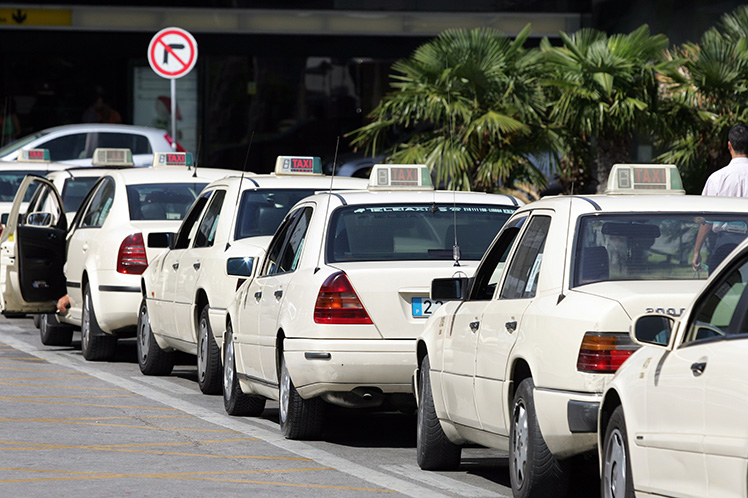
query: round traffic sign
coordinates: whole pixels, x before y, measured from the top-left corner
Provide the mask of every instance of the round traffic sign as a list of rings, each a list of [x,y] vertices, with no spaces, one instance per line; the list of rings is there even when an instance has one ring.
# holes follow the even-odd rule
[[[155,34],[148,47],[148,60],[151,67],[159,76],[170,79],[175,79],[186,75],[195,65],[197,58],[197,44],[193,36],[185,30],[177,27],[168,27]]]

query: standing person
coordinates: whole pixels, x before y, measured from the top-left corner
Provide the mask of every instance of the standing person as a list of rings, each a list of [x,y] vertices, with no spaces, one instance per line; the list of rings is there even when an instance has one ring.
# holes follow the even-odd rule
[[[104,98],[103,94],[98,94],[93,102],[84,112],[82,116],[82,122],[87,123],[110,123],[117,124],[122,123],[122,119],[120,113],[111,107]]]
[[[729,164],[709,175],[702,192],[703,196],[748,197],[748,126],[739,123],[728,132],[728,149],[732,158]],[[701,249],[708,234],[712,232],[718,234],[708,263],[708,267],[710,272],[734,249],[736,245],[746,237],[746,230],[744,226],[732,226],[728,224],[710,223],[703,219],[699,228],[693,252],[692,265],[695,270],[699,270],[701,266]]]

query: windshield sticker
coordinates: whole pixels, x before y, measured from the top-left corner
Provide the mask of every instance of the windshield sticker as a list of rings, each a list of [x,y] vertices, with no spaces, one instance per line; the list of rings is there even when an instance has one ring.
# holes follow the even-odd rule
[[[532,267],[524,290],[525,294],[530,293],[534,293],[535,287],[537,282],[537,278],[539,270],[543,255],[541,252],[536,257],[535,261]]]

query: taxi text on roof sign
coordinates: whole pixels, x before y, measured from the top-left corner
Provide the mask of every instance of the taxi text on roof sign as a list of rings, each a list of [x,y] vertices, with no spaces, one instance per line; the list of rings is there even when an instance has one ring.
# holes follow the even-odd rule
[[[679,172],[675,165],[652,164],[617,164],[612,167],[608,180],[608,184],[605,193],[610,194],[685,194]]]
[[[154,159],[153,166],[185,166],[189,167],[193,166],[193,158],[191,153],[179,152],[161,152],[157,153],[154,153]]]
[[[49,150],[45,149],[31,149],[29,150],[21,150],[17,158],[17,161],[26,162],[50,162],[50,155]]]
[[[411,190],[432,190],[434,189],[430,173],[426,165],[413,164],[409,165],[388,165],[378,164],[373,166],[369,180],[369,190],[392,190],[396,189]]]
[[[91,162],[93,166],[134,166],[131,150],[126,148],[96,148]]]
[[[278,156],[276,162],[275,171],[276,175],[287,174],[312,174],[321,175],[322,173],[321,161],[319,157],[305,156]]]

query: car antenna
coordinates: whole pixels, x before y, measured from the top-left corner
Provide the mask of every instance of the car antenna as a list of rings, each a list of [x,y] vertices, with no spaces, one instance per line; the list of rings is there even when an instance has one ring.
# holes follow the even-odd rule
[[[239,182],[235,203],[235,207],[233,217],[233,221],[232,226],[235,226],[236,220],[238,214],[238,210],[241,192],[242,185],[246,168],[248,164],[248,159],[252,144],[253,143],[254,131],[252,131],[243,167]],[[230,242],[227,241],[225,248],[225,251],[229,249],[231,246]],[[236,233],[236,228],[234,228],[234,229]]]
[[[569,197],[569,210],[568,214],[566,228],[567,226],[566,240],[564,252],[564,262],[562,275],[565,276],[566,274],[567,259],[569,240],[569,227],[571,215],[571,208],[573,200],[574,194],[574,187],[576,183],[572,182],[571,187],[571,191]],[[558,305],[565,297],[564,291],[562,286],[561,292],[558,298],[557,303]]]
[[[454,244],[452,250],[452,256],[454,260],[453,267],[459,267],[461,266],[459,261],[461,256],[460,247],[458,241],[457,209],[456,206],[456,190],[453,189],[453,215],[454,237]],[[449,125],[450,131],[449,135],[450,147],[452,151],[454,130],[454,116],[452,112],[450,112]],[[451,84],[449,82],[447,95],[448,99],[448,108],[451,108]],[[445,55],[445,64],[448,71],[449,69],[449,63],[448,56]]]
[[[198,176],[197,175],[197,170],[200,153],[201,145],[202,133],[199,138],[197,152],[197,154],[195,158],[193,170],[193,178]]]
[[[337,136],[335,151],[330,180],[330,184],[327,201],[325,216],[322,220],[326,220],[329,213],[330,201],[332,196],[333,184],[335,174],[338,152],[339,148],[340,136]],[[321,245],[317,265],[314,270],[314,274],[320,269],[320,265],[319,260],[323,257],[324,244],[324,235],[321,242]],[[324,229],[323,231],[323,236],[324,234]]]

